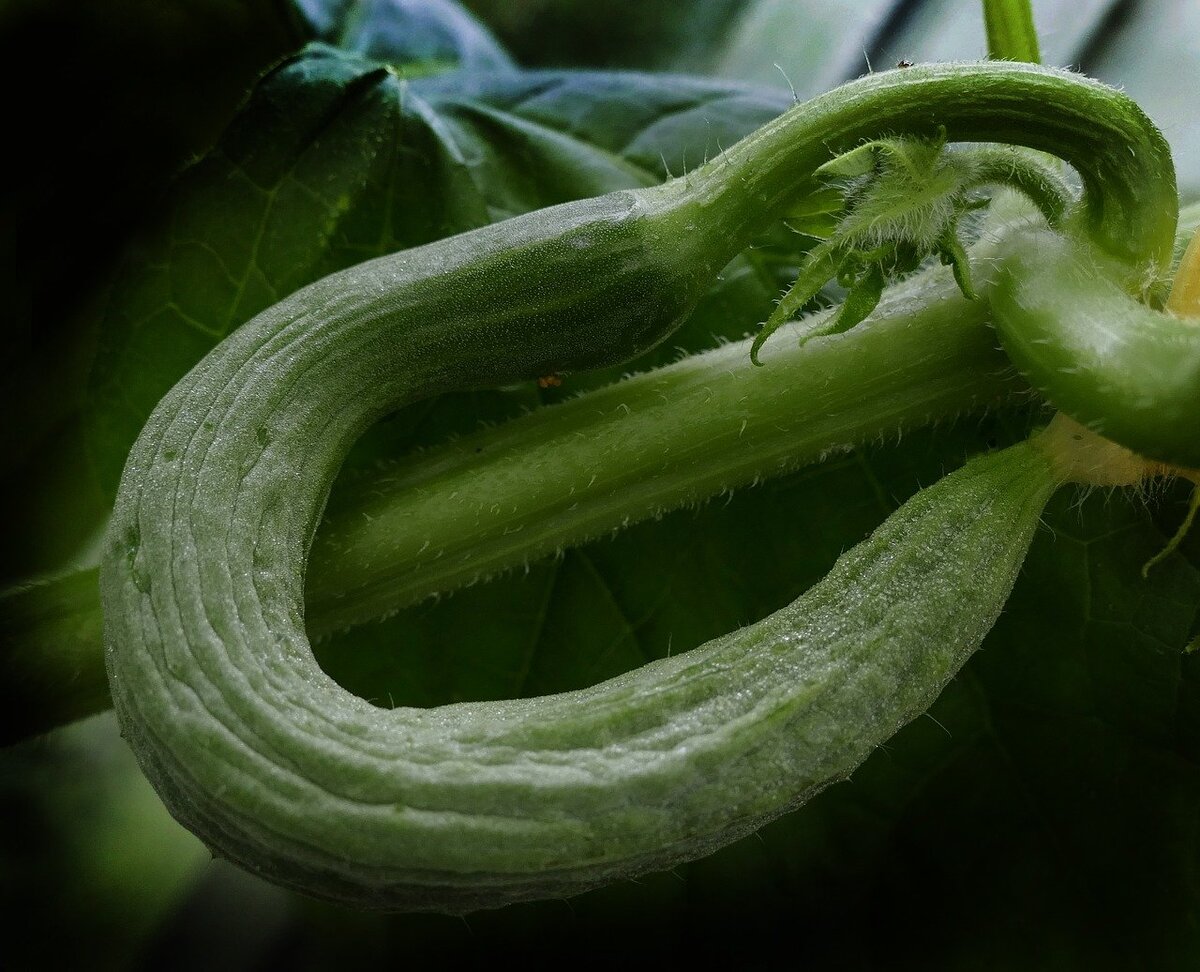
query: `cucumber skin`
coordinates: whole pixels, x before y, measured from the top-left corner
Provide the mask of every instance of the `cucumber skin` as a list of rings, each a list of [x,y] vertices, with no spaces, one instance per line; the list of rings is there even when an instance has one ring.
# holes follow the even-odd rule
[[[267,781],[290,759],[288,737],[292,723],[315,717],[343,741],[393,718],[337,687],[313,662],[303,625],[303,574],[307,551],[332,480],[349,445],[376,418],[400,405],[441,391],[481,387],[622,362],[649,349],[673,331],[739,244],[722,231],[716,205],[697,203],[679,183],[565,204],[356,266],[313,283],[245,324],[200,362],[159,404],[129,456],[107,538],[101,574],[106,670],[123,733],[170,810],[214,848],[261,872],[253,847],[271,842],[252,808],[262,795],[254,774]],[[243,790],[242,833],[213,806],[220,793]],[[262,690],[282,693],[276,701],[294,708],[274,726],[252,696]],[[333,847],[311,891],[338,884],[345,854]],[[300,685],[330,696],[328,714],[288,695]],[[344,777],[347,766],[328,766],[320,756],[316,788]],[[292,808],[302,814],[315,795],[293,792]],[[373,856],[367,853],[356,866],[369,885]],[[258,744],[273,754],[266,764],[254,753]],[[294,829],[285,823],[278,839],[287,844]],[[303,835],[295,858],[309,856]]]
[[[497,366],[486,342],[440,336],[438,320],[413,323],[422,287],[405,287],[403,306],[372,298],[373,275],[396,270],[372,266],[354,297],[368,312],[348,312],[345,283],[284,302],[240,330],[202,362],[156,409],[127,465],[102,574],[107,662],[122,729],[170,811],[214,850],[264,877],[316,896],[369,908],[459,912],[572,893],[711,853],[846,776],[897,728],[924,711],[983,638],[1008,594],[1055,479],[1050,462],[1031,444],[978,460],[915,497],[802,598],[756,625],[589,689],[548,698],[384,711],[342,690],[316,667],[303,629],[303,563],[313,526],[344,449],[383,402],[428,390],[476,368],[493,382]],[[434,279],[423,285],[436,315],[446,311]],[[522,373],[567,362],[552,351]],[[435,354],[410,350],[422,336],[434,338]],[[408,356],[378,354],[381,344],[410,349]],[[491,329],[495,306],[474,320]]]
[[[743,241],[739,195],[694,194],[674,183],[560,206],[354,267],[308,286],[234,332],[161,401],[129,456],[108,536],[102,575],[107,669],[122,730],[172,814],[215,850],[268,879],[316,896],[373,908],[460,912],[579,891],[707,854],[844,778],[881,742],[927,707],[982,639],[1006,599],[1055,478],[1049,462],[1031,445],[984,459],[917,496],[797,603],[749,628],[590,689],[549,698],[384,711],[343,690],[317,667],[304,630],[303,579],[307,552],[333,476],[351,443],[371,421],[400,405],[440,391],[488,386],[624,361],[667,336]]]

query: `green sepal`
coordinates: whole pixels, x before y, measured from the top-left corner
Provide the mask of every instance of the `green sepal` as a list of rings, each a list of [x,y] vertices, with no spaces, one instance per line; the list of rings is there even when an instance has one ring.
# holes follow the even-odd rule
[[[946,128],[941,126],[938,137],[932,140],[889,138],[872,140],[834,158],[817,168],[814,173],[819,178],[828,180],[837,179],[854,179],[879,172],[884,159],[903,170],[910,177],[920,180],[927,176],[936,164],[946,141]]]
[[[850,151],[835,157],[817,168],[813,173],[819,178],[827,180],[844,179],[854,179],[866,176],[876,171],[878,160],[877,156],[884,144],[885,140],[875,140],[863,144]]]
[[[825,280],[833,278],[848,291],[847,305],[833,320],[806,333],[802,341],[828,333],[840,333],[864,320],[878,302],[883,284],[913,271],[935,253],[949,267],[960,290],[967,299],[977,299],[966,251],[957,232],[962,215],[989,203],[974,192],[987,184],[1008,186],[1032,201],[1052,227],[1061,224],[1071,204],[1071,191],[1054,167],[1026,150],[986,147],[954,152],[945,152],[946,132],[943,127],[934,140],[880,139],[870,141],[825,163],[814,172],[818,178],[842,181],[843,214],[802,267],[797,280],[780,301],[752,345],[752,361],[759,366],[758,352],[768,337],[818,293]],[[830,190],[806,193],[793,212],[803,228],[814,234],[835,215]]]
[[[845,211],[845,202],[842,191],[832,186],[818,186],[808,193],[801,196],[788,208],[783,221],[787,227],[798,234],[820,239],[831,237],[835,233],[837,226]]]
[[[939,249],[941,264],[950,266],[956,283],[964,296],[970,300],[978,300],[978,294],[972,284],[969,260],[960,239],[957,234],[957,227],[951,227],[947,232],[942,241]]]
[[[887,280],[882,264],[875,262],[866,267],[858,277],[837,314],[823,334],[834,334],[843,333],[858,325],[872,313],[880,301]]]
[[[811,250],[794,283],[784,294],[752,343],[750,355],[752,363],[757,366],[763,366],[757,355],[765,341],[783,324],[805,305],[815,297],[825,283],[838,273],[842,262],[845,258],[837,244],[830,240],[817,245]]]

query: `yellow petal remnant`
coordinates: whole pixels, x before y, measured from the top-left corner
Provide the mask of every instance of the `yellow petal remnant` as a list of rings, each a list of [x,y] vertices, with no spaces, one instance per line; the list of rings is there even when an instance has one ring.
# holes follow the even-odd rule
[[[1191,240],[1182,258],[1166,303],[1166,309],[1178,317],[1200,317],[1200,229]]]
[[[1157,465],[1088,429],[1060,411],[1041,434],[1034,439],[1034,444],[1052,459],[1062,481],[1085,485],[1108,486],[1137,485],[1157,471]]]

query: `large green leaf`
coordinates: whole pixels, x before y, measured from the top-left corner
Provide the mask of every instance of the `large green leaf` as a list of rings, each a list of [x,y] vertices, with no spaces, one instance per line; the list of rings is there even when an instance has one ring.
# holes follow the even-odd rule
[[[512,67],[511,60],[484,26],[453,0],[293,0],[298,14],[308,25],[314,37],[348,51],[353,51],[381,61],[413,67],[419,73],[431,73],[450,68],[478,71],[506,70]]]
[[[672,55],[681,45],[707,46],[716,43],[745,0],[607,0],[603,3],[586,3],[573,0],[464,0],[464,5],[474,11],[496,34],[523,67],[586,67],[660,69],[669,68]]]
[[[754,82],[787,92],[789,81],[802,99],[869,70],[891,68],[899,61],[973,60],[987,53],[980,0],[673,0],[669,3],[621,0],[598,4],[567,0],[466,0],[526,65],[582,65],[675,70]],[[1163,130],[1175,151],[1181,189],[1188,198],[1200,197],[1200,112],[1195,111],[1194,80],[1200,68],[1200,5],[1188,0],[1032,0],[1044,63],[1075,67],[1128,91]]]
[[[830,0],[820,3],[797,3],[793,0],[755,0],[738,6],[731,21],[719,33],[682,47],[673,57],[674,68],[738,79],[793,91],[799,99],[810,98],[868,70],[871,51],[900,7],[895,0]]]
[[[63,566],[102,519],[107,504],[91,480],[78,415],[88,368],[97,289],[111,270],[114,257],[182,164],[212,143],[259,72],[301,40],[282,3],[240,3],[227,0],[176,0],[168,5],[139,0],[12,0],[0,5],[0,70],[7,93],[6,131],[12,148],[0,194],[4,313],[0,381],[0,504],[12,511],[0,549],[0,584]]]
[[[88,416],[92,452],[107,488],[113,491],[126,453],[157,400],[220,338],[262,309],[311,280],[356,262],[560,202],[658,181],[710,157],[786,107],[787,99],[728,84],[632,74],[464,74],[406,81],[378,63],[315,44],[271,71],[213,151],[182,176],[163,208],[159,224],[127,256],[109,297],[92,372]],[[733,265],[689,325],[692,346],[743,333],[759,319],[780,286],[769,253]],[[391,422],[386,432],[404,442],[472,428],[481,420],[503,417],[540,400],[533,386],[514,393],[478,395],[447,405],[424,404]]]

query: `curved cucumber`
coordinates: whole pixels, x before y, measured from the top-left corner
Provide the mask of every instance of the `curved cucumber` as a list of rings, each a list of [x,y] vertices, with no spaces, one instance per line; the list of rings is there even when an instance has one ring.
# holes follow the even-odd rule
[[[315,895],[371,907],[466,911],[524,899],[563,895],[709,853],[848,775],[881,742],[927,707],[982,639],[1009,593],[1045,501],[1057,483],[1051,462],[1030,443],[980,459],[915,497],[796,603],[748,628],[589,689],[545,698],[448,706],[429,710],[381,710],[340,688],[318,669],[305,636],[302,611],[304,556],[325,490],[348,440],[381,400],[442,379],[440,358],[396,351],[392,372],[364,353],[362,345],[400,340],[407,329],[387,314],[342,330],[304,326],[312,296],[280,305],[226,341],[160,405],[129,460],[102,573],[107,659],[121,725],[150,779],[175,816],[215,849],[264,877]]]
[[[149,778],[174,814],[218,852],[273,880],[317,895],[373,907],[459,911],[569,893],[708,853],[789,809],[854,769],[876,746],[926,707],[984,637],[1008,595],[1043,506],[1058,480],[1054,464],[1033,444],[984,458],[915,497],[798,602],[751,627],[584,691],[539,699],[381,711],[333,683],[314,662],[303,620],[304,563],[330,483],[353,438],[384,412],[439,391],[486,386],[624,361],[669,335],[719,268],[784,207],[828,154],[888,125],[927,134],[945,124],[952,137],[1010,140],[1063,151],[1088,186],[1082,223],[1112,251],[1153,272],[1170,248],[1175,181],[1159,135],[1127,98],[1065,74],[1009,65],[950,65],[864,79],[791,111],[686,180],[552,208],[359,266],[316,282],[250,321],[214,350],[162,400],[129,456],[109,532],[102,575],[107,668],[120,721]]]

